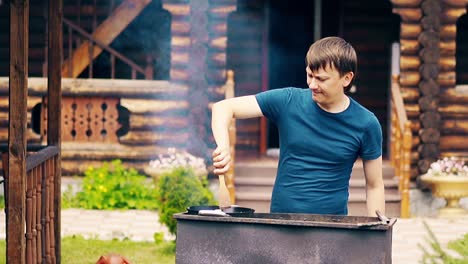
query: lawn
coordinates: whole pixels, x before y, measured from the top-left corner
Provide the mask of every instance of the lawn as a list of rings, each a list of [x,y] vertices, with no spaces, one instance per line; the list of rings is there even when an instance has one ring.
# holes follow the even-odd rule
[[[92,239],[85,239],[79,236],[74,236],[72,237],[66,237],[62,239],[62,263],[71,264],[95,264],[101,255],[104,255],[110,253],[116,253],[125,256],[131,263],[146,264],[160,264],[175,263],[174,248],[174,243],[162,242],[158,244],[151,242],[135,242],[126,240],[122,241],[108,241]],[[6,263],[5,240],[0,240],[0,264]]]

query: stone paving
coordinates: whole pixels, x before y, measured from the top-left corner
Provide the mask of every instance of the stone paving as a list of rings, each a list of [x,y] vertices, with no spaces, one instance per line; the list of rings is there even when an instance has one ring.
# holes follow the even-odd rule
[[[166,227],[158,223],[158,213],[151,211],[141,211],[137,210],[121,211],[105,211],[72,209],[62,210],[62,236],[69,236],[75,234],[79,234],[89,238],[112,239],[122,239],[126,238],[136,241],[153,241],[153,234],[156,232],[164,232],[166,239],[175,239],[168,232]],[[461,237],[463,234],[468,233],[468,216],[453,219],[433,218],[422,218],[398,219],[393,229],[393,247],[392,252],[394,264],[414,264],[418,263],[423,253],[417,244],[421,244],[427,246],[425,239],[427,233],[423,225],[423,221],[427,222],[441,243],[445,245],[451,240]],[[3,212],[0,215],[0,239],[5,239],[5,216]]]

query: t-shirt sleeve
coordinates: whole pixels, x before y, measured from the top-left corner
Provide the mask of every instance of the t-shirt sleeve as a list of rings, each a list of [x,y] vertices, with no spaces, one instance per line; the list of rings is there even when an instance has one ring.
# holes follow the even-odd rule
[[[273,121],[277,121],[281,116],[288,102],[291,98],[291,94],[292,92],[291,88],[284,88],[280,89],[276,89],[263,92],[256,94],[256,99],[264,116],[268,118],[269,120]]]
[[[360,155],[363,160],[372,160],[377,158],[382,155],[382,130],[379,121],[373,114],[369,122],[364,133],[363,137],[363,141],[361,146]]]

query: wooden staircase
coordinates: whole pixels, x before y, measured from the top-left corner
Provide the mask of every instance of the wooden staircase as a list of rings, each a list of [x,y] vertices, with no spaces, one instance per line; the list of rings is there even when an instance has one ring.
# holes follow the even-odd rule
[[[253,208],[258,212],[269,212],[271,195],[276,175],[277,167],[277,159],[273,158],[260,158],[262,159],[240,161],[236,162],[235,171],[236,205]],[[348,207],[349,215],[367,215],[365,187],[365,181],[362,163],[359,159],[354,166],[350,183],[350,193]],[[383,166],[383,173],[385,189],[386,209],[386,215],[394,217],[400,215],[400,195],[398,189],[398,180],[394,176],[394,170],[390,165],[388,161],[384,161]]]
[[[103,50],[102,45],[107,45],[109,45],[144,9],[147,5],[151,3],[151,0],[123,0],[121,4],[115,8],[111,14],[101,23],[96,27],[91,35],[95,42],[99,43],[100,45],[94,45],[88,40],[83,41],[63,63],[62,70],[62,76],[76,78],[90,65],[90,62],[100,55]]]

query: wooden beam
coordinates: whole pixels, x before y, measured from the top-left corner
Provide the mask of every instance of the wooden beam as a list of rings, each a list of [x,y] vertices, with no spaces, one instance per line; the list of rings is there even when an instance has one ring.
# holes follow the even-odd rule
[[[108,45],[130,24],[151,1],[152,0],[126,0],[121,3],[107,19],[98,26],[92,36],[97,40],[104,44]],[[89,53],[90,47],[90,41],[84,41],[73,53],[72,58],[68,58],[63,64],[62,72],[62,76],[67,77],[77,77],[90,63]],[[103,50],[97,45],[93,45],[92,50],[92,59],[96,58]],[[69,60],[72,59],[72,69],[69,68]]]
[[[53,218],[54,222],[54,248],[55,252],[50,252],[56,256],[53,257],[54,263],[61,263],[61,156],[60,152],[61,140],[61,106],[62,102],[61,83],[61,67],[63,50],[62,31],[63,4],[62,0],[49,0],[48,10],[48,84],[47,103],[48,101],[47,126],[47,144],[50,146],[55,146],[59,148],[57,157],[54,160],[52,168],[54,176],[53,210],[54,214]]]
[[[28,67],[28,44],[29,0],[12,0],[10,3],[10,49],[9,116],[9,133],[8,146],[9,152],[7,189],[8,193],[7,201],[8,201],[6,230],[7,228],[7,255],[6,259],[7,263],[25,263],[25,220],[26,212],[25,208],[26,172],[26,141],[27,119],[27,89]]]

